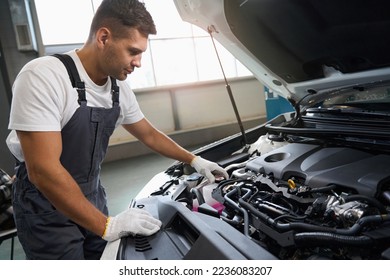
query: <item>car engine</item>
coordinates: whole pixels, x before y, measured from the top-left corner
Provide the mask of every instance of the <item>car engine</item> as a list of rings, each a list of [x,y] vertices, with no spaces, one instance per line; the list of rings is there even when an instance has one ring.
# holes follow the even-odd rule
[[[214,216],[219,218],[280,259],[390,259],[390,155],[343,146],[328,146],[308,142],[272,141],[266,136],[260,138],[261,150],[257,144],[256,152],[246,151],[249,156],[240,162],[236,161],[224,167],[230,175],[230,179],[218,178],[216,183],[211,184],[201,178],[200,174],[194,173],[180,177],[181,194],[171,196],[174,200],[184,203],[191,210]]]

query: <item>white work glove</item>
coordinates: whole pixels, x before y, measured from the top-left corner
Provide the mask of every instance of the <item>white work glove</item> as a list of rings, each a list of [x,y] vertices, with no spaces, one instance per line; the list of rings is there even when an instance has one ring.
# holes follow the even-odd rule
[[[151,235],[158,231],[162,224],[160,220],[156,219],[148,212],[142,209],[135,208],[131,208],[113,217],[107,217],[106,227],[104,232],[102,238],[107,241],[113,241],[125,236],[138,234],[146,236]]]
[[[227,172],[224,169],[214,162],[204,159],[199,156],[197,156],[192,160],[191,165],[197,172],[205,176],[206,176],[210,183],[214,183],[215,182],[215,178],[213,174],[213,173],[217,175],[217,174],[221,175],[227,179],[229,176]]]

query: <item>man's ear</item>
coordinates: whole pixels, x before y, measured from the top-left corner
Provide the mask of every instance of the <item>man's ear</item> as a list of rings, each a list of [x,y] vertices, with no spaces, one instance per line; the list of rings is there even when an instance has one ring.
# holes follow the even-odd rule
[[[100,28],[96,33],[96,40],[99,46],[100,46],[104,47],[110,37],[111,33],[110,32],[107,28]]]

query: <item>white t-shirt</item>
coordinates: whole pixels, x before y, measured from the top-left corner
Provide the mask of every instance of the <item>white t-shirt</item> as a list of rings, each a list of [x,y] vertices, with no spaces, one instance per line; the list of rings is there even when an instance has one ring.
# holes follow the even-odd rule
[[[67,70],[63,64],[59,59],[52,56],[45,56],[33,60],[26,64],[18,75],[13,86],[13,97],[11,106],[10,119],[8,128],[12,130],[7,138],[6,142],[12,154],[20,161],[24,161],[22,150],[18,139],[15,130],[28,131],[61,131],[71,118],[78,107],[78,93],[72,86]],[[107,79],[106,85],[100,86],[96,85],[88,76],[75,50],[68,53],[74,60],[81,79],[85,83],[86,93],[87,105],[91,107],[99,107],[112,108],[111,84],[111,80]],[[120,91],[120,114],[116,126],[123,124],[129,124],[137,122],[144,118],[144,116],[140,109],[134,93],[125,81],[117,81]]]

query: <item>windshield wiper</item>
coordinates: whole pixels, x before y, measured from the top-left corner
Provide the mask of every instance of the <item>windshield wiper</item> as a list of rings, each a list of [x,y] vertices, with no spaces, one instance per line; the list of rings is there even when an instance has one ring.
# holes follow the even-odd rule
[[[273,126],[272,124],[268,124],[264,127],[268,130],[274,132],[291,134],[296,135],[305,135],[313,137],[316,137],[325,135],[330,136],[330,135],[337,136],[354,136],[358,137],[379,138],[384,138],[388,139],[390,136],[390,129],[378,129],[378,127],[372,128],[364,128],[360,127],[357,129],[352,127],[338,126],[331,128],[303,128],[289,127]]]
[[[371,109],[364,109],[356,107],[348,106],[342,107],[342,105],[339,105],[334,107],[328,108],[309,108],[305,111],[305,115],[317,113],[324,114],[334,115],[338,115],[353,116],[353,115],[360,116],[364,116],[368,117],[373,116],[385,116],[390,117],[390,112]]]

